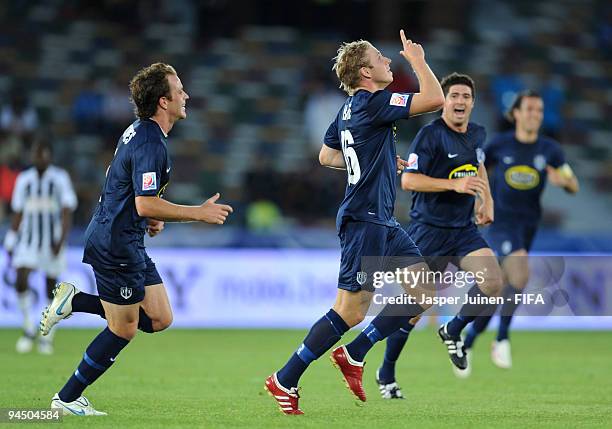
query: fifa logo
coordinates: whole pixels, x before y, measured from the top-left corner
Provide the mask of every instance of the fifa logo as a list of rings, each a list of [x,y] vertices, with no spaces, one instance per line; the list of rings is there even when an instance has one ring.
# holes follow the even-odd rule
[[[128,287],[121,287],[120,290],[120,294],[123,298],[127,300],[127,299],[131,298],[132,294],[132,288]]]

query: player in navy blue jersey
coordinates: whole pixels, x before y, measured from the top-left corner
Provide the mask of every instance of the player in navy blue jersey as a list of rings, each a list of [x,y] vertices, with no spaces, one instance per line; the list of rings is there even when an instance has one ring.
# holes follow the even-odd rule
[[[504,296],[507,298],[502,306],[498,334],[491,350],[491,356],[494,363],[501,368],[510,368],[512,364],[509,336],[509,328],[514,313],[519,304],[514,297],[520,294],[527,284],[529,275],[528,261],[527,257],[541,217],[540,199],[547,181],[573,194],[579,190],[578,180],[567,163],[560,145],[555,141],[539,134],[543,118],[544,107],[542,98],[535,91],[524,91],[517,96],[507,115],[509,120],[515,124],[515,130],[497,136],[485,146],[486,166],[491,172],[492,192],[495,204],[495,222],[485,231],[485,237],[501,260],[506,286]],[[467,348],[471,348],[477,335],[485,330],[491,317],[478,317],[468,329],[465,344]]]
[[[188,97],[174,68],[166,64],[156,63],[139,71],[130,83],[130,91],[138,119],[128,127],[118,141],[114,157],[106,173],[106,178],[97,207],[86,232],[83,262],[92,265],[99,296],[83,293],[70,283],[61,283],[56,287],[54,299],[42,315],[41,334],[46,335],[55,324],[75,312],[94,313],[106,318],[108,325],[88,346],[78,367],[63,388],[52,397],[51,407],[61,408],[64,414],[85,415],[105,414],[94,409],[82,393],[86,387],[94,382],[113,364],[118,354],[135,335],[137,328],[150,333],[166,329],[172,322],[172,312],[164,285],[144,246],[144,233],[154,236],[162,230],[165,221],[199,221],[222,225],[232,210],[231,206],[216,204],[219,193],[198,206],[177,205],[162,199],[172,167],[168,154],[167,137],[174,124],[186,116],[186,103]]]
[[[406,229],[434,271],[444,271],[448,263],[452,263],[462,270],[474,273],[477,281],[468,292],[469,297],[498,296],[502,287],[502,277],[499,265],[493,252],[478,230],[473,218],[476,213],[477,224],[490,224],[493,219],[493,204],[484,165],[484,153],[483,148],[486,136],[485,128],[469,121],[475,99],[475,84],[468,75],[453,73],[442,80],[441,85],[445,94],[445,102],[441,117],[422,128],[416,136],[409,149],[408,164],[401,180],[402,189],[413,192],[411,215],[412,220]],[[469,365],[460,333],[467,324],[484,311],[493,311],[494,307],[484,303],[466,303],[454,319],[440,327],[438,332],[441,338],[449,347],[449,355],[455,371],[466,371]],[[377,380],[383,398],[391,399],[403,397],[395,379],[395,364],[412,328],[418,319],[406,323],[388,339],[384,362],[377,372]]]
[[[298,405],[298,381],[310,363],[320,357],[336,343],[346,331],[363,320],[373,295],[371,266],[364,261],[369,255],[375,259],[393,256],[404,256],[404,266],[410,269],[426,269],[426,265],[411,239],[401,228],[393,216],[397,163],[395,142],[395,121],[418,114],[433,111],[441,107],[443,96],[439,83],[425,61],[423,47],[406,39],[402,29],[400,33],[403,48],[400,54],[408,61],[418,77],[421,92],[414,94],[389,92],[384,89],[393,81],[389,60],[369,42],[363,40],[341,44],[333,67],[344,89],[349,96],[327,131],[319,157],[321,165],[347,170],[348,181],[344,198],[339,209],[336,221],[342,249],[337,298],[333,308],[315,323],[302,343],[283,368],[266,379],[265,386],[285,414],[303,414]],[[389,317],[395,311],[388,304],[352,343],[335,349],[332,354],[332,360],[341,370],[349,388],[360,400],[366,401],[362,386],[363,357],[374,344],[396,330],[402,322],[403,317]],[[415,303],[402,306],[402,314],[409,318],[422,313],[425,307]]]

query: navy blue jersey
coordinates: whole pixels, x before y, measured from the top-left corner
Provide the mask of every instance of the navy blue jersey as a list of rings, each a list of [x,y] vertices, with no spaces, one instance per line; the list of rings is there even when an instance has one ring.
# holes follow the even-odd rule
[[[147,220],[136,213],[135,196],[161,196],[168,182],[171,165],[167,150],[166,137],[158,124],[151,120],[137,120],[126,129],[118,142],[114,157],[107,171],[106,178],[98,204],[86,232],[86,243],[83,261],[97,267],[127,270],[125,271],[145,269],[146,254],[144,244],[144,237]]]
[[[342,150],[347,167],[348,181],[344,198],[338,211],[336,224],[339,231],[346,219],[370,222],[393,227],[399,225],[393,216],[396,193],[396,151],[395,120],[408,118],[413,94],[392,93],[383,89],[373,93],[365,90],[359,90],[353,96],[349,96],[325,135],[324,144],[333,149]]]
[[[460,133],[450,129],[440,117],[419,130],[410,147],[407,160],[410,165],[405,169],[405,173],[420,173],[434,178],[455,179],[470,176],[477,176],[479,164],[485,161],[483,147],[486,137],[485,127],[469,122],[466,133]],[[445,192],[413,192],[411,212],[411,218],[416,221],[440,227],[459,228],[471,225],[475,196],[451,191]]]
[[[529,224],[538,224],[541,213],[540,198],[545,186],[547,177],[546,166],[549,165],[555,168],[562,166],[565,162],[564,154],[559,144],[554,140],[544,137],[539,137],[536,142],[530,144],[518,142],[515,137],[514,130],[497,136],[485,146],[486,160],[485,166],[492,168],[490,179],[495,208],[495,220],[520,220]]]

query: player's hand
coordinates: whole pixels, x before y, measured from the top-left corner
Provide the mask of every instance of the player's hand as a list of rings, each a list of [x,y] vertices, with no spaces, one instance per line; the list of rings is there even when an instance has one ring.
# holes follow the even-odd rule
[[[405,35],[404,30],[400,30],[400,36],[402,43],[402,49],[399,53],[411,64],[415,61],[423,61],[425,56],[424,51],[421,45],[417,43],[413,43],[410,39],[407,39]]]
[[[220,198],[220,194],[217,193],[207,200],[200,206],[200,210],[201,216],[199,220],[207,223],[216,224],[220,225],[224,223],[226,219],[229,214],[233,213],[233,209],[230,205],[218,204],[215,202]]]
[[[396,156],[397,168],[397,174],[400,175],[401,175],[405,168],[409,165],[408,161],[404,160],[398,155]]]
[[[147,232],[150,237],[153,237],[159,234],[164,228],[164,222],[156,219],[148,218],[147,221]]]
[[[547,165],[546,168],[547,174],[547,178],[550,183],[556,186],[564,188],[570,185],[573,174],[570,167],[564,168],[564,166],[557,168]]]
[[[475,176],[468,176],[461,178],[452,180],[453,190],[458,193],[465,193],[471,195],[476,196],[477,194],[484,195],[486,191],[486,185],[485,180],[479,177]]]
[[[480,204],[475,214],[476,220],[476,225],[488,225],[494,222],[494,212],[492,200],[488,203],[484,202]]]

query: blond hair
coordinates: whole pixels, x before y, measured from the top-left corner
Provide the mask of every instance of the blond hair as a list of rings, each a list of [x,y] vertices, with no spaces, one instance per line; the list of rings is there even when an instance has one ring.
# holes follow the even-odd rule
[[[332,68],[340,81],[340,88],[351,95],[358,86],[361,78],[360,68],[370,66],[366,53],[367,49],[372,46],[370,42],[365,40],[359,40],[357,41],[342,43],[337,52],[337,56],[334,59],[334,64]]]

